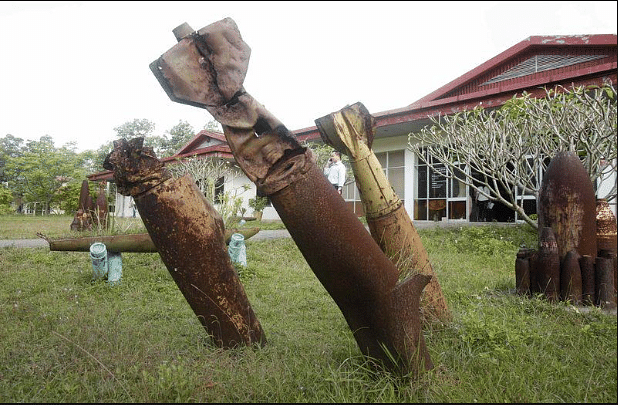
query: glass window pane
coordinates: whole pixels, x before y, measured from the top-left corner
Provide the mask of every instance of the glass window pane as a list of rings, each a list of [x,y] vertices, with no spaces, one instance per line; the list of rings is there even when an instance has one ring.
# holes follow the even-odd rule
[[[450,196],[455,198],[460,197],[465,197],[466,193],[465,184],[459,180],[452,178],[451,181],[451,187],[449,192]],[[456,168],[454,175],[459,179],[465,178],[465,174],[460,168]]]
[[[419,198],[427,198],[427,166],[418,166],[417,170],[416,195]]]
[[[449,202],[449,219],[466,219],[466,202],[464,201],[453,201]]]
[[[389,155],[388,164],[390,168],[397,167],[403,167],[404,165],[404,151],[402,150],[400,151],[393,151],[389,152]]]
[[[380,152],[382,153],[377,153],[375,154],[382,168],[388,167],[387,166],[387,157],[385,152]]]
[[[417,220],[427,220],[427,200],[417,200],[415,201],[414,214],[414,219]]]
[[[442,166],[436,167],[436,171],[432,170],[430,174],[429,197],[432,198],[446,198],[446,178],[441,175],[441,173],[446,173],[446,167]]]
[[[404,167],[398,168],[392,168],[388,169],[388,179],[393,189],[400,199],[404,198]]]

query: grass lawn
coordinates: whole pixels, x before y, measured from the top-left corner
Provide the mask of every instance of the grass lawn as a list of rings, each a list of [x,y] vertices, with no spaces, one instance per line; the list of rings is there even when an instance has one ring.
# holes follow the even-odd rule
[[[239,272],[252,306],[265,331],[268,343],[263,349],[249,348],[222,350],[214,347],[157,254],[122,253],[123,274],[120,284],[112,286],[103,281],[91,283],[92,265],[86,252],[51,252],[46,248],[0,248],[0,374],[0,402],[434,402],[617,402],[617,337],[616,316],[595,308],[578,308],[564,302],[551,304],[540,297],[527,298],[514,294],[514,262],[519,245],[535,245],[535,234],[526,225],[423,229],[419,231],[454,317],[447,325],[428,325],[424,337],[435,367],[415,382],[368,368],[340,311],[325,291],[291,239],[246,240],[248,266]],[[67,236],[72,217],[23,219],[0,216],[0,238],[35,238],[38,231],[52,237]],[[138,224],[125,225],[128,231],[142,232]]]

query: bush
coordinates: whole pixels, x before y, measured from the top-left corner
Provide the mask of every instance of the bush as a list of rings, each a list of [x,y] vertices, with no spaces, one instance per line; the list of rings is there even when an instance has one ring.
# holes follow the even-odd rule
[[[261,197],[257,196],[254,198],[252,198],[248,200],[248,205],[256,212],[262,212],[268,203],[268,198],[266,197]]]
[[[9,188],[3,185],[0,185],[0,215],[4,215],[6,214],[13,213],[14,209],[10,205],[13,199],[12,193]]]

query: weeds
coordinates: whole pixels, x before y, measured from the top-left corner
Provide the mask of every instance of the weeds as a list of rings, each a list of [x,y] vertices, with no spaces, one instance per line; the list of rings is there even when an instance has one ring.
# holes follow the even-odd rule
[[[315,276],[290,238],[274,240],[246,240],[248,264],[240,274],[251,305],[264,329],[268,344],[263,348],[216,349],[156,253],[123,253],[123,276],[119,284],[91,283],[92,266],[86,252],[52,252],[43,248],[28,249],[0,248],[0,372],[0,402],[455,402],[616,402],[617,338],[616,317],[596,308],[580,309],[566,303],[550,303],[540,297],[524,298],[514,294],[514,260],[523,238],[526,243],[537,243],[522,226],[497,229],[491,226],[479,231],[464,229],[428,229],[419,231],[454,317],[452,323],[428,326],[423,333],[435,368],[412,381],[372,368],[359,350],[341,312]],[[479,249],[480,241],[495,241],[493,249]],[[31,227],[33,232],[46,231],[44,222]]]

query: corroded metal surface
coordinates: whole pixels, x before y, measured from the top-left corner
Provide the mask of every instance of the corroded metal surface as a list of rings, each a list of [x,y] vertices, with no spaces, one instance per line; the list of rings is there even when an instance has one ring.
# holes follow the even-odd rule
[[[570,250],[560,264],[560,296],[562,300],[569,301],[575,304],[581,303],[582,299],[582,276],[579,261],[581,257],[575,250]]]
[[[420,237],[402,202],[391,186],[377,158],[371,148],[374,135],[375,120],[362,103],[359,102],[323,117],[315,120],[323,141],[349,157],[366,215],[368,227],[373,238],[380,247],[395,264],[399,273],[406,275],[417,273],[429,275],[431,278],[421,297],[421,308],[423,320],[432,320],[449,321],[451,315],[439,282]]]
[[[379,359],[394,367],[381,345],[385,345],[388,350],[396,356],[402,356],[413,365],[421,363],[428,367],[432,366],[422,335],[419,309],[420,293],[430,277],[422,276],[411,278],[397,286],[397,271],[393,264],[383,253],[352,212],[346,207],[345,202],[327,181],[315,164],[311,164],[306,176],[269,196],[273,205],[311,268],[341,310],[363,354]]]
[[[530,257],[534,251],[530,249],[520,249],[517,255],[515,263],[516,289],[518,294],[526,295],[530,294]]]
[[[105,182],[101,182],[99,186],[93,217],[93,221],[98,229],[103,230],[107,229],[108,219],[108,207],[105,189]]]
[[[582,302],[586,305],[593,305],[595,300],[595,271],[594,267],[595,257],[588,255],[583,255],[579,260],[582,277]]]
[[[553,228],[561,261],[567,252],[573,249],[581,255],[589,255],[593,257],[597,256],[596,213],[596,199],[593,187],[587,172],[577,155],[573,152],[559,152],[551,161],[545,174],[539,193],[539,228],[548,227]]]
[[[610,207],[606,199],[597,199],[596,206],[597,243],[597,247],[598,251],[603,250],[611,250],[615,251],[618,249],[617,242],[618,244],[617,235],[617,226],[616,217]]]
[[[221,125],[232,152],[242,170],[271,201],[309,265],[339,307],[352,331],[362,353],[382,361],[389,368],[412,373],[432,367],[420,327],[419,306],[420,294],[431,277],[419,274],[397,285],[397,272],[392,262],[388,259],[316,166],[310,151],[302,148],[292,133],[241,87],[250,53],[233,21],[225,18],[196,32],[184,24],[175,31],[179,43],[151,64],[151,69],[172,100],[206,108]]]
[[[89,193],[89,185],[88,180],[83,180],[81,185],[80,194],[78,202],[78,208],[70,225],[70,229],[73,231],[77,231],[92,230],[92,222],[91,213],[94,208],[92,205],[92,199]]]
[[[611,259],[602,257],[597,257],[595,261],[595,305],[605,308],[616,308],[616,300],[613,285],[613,264]]]
[[[224,240],[224,228],[222,218],[198,189],[193,179],[189,175],[173,180],[151,149],[143,147],[140,138],[129,142],[122,140],[114,142],[114,149],[106,159],[105,165],[114,170],[114,176],[120,192],[134,197],[136,206],[154,244],[169,272],[200,321],[218,346],[226,348],[257,343],[262,345],[266,341],[260,324],[251,307],[229,257]]]
[[[548,227],[543,227],[540,232],[539,241],[539,247],[537,263],[537,282],[540,288],[540,292],[544,292],[548,300],[555,301],[559,300],[560,286],[560,261],[556,239],[552,228]]]

